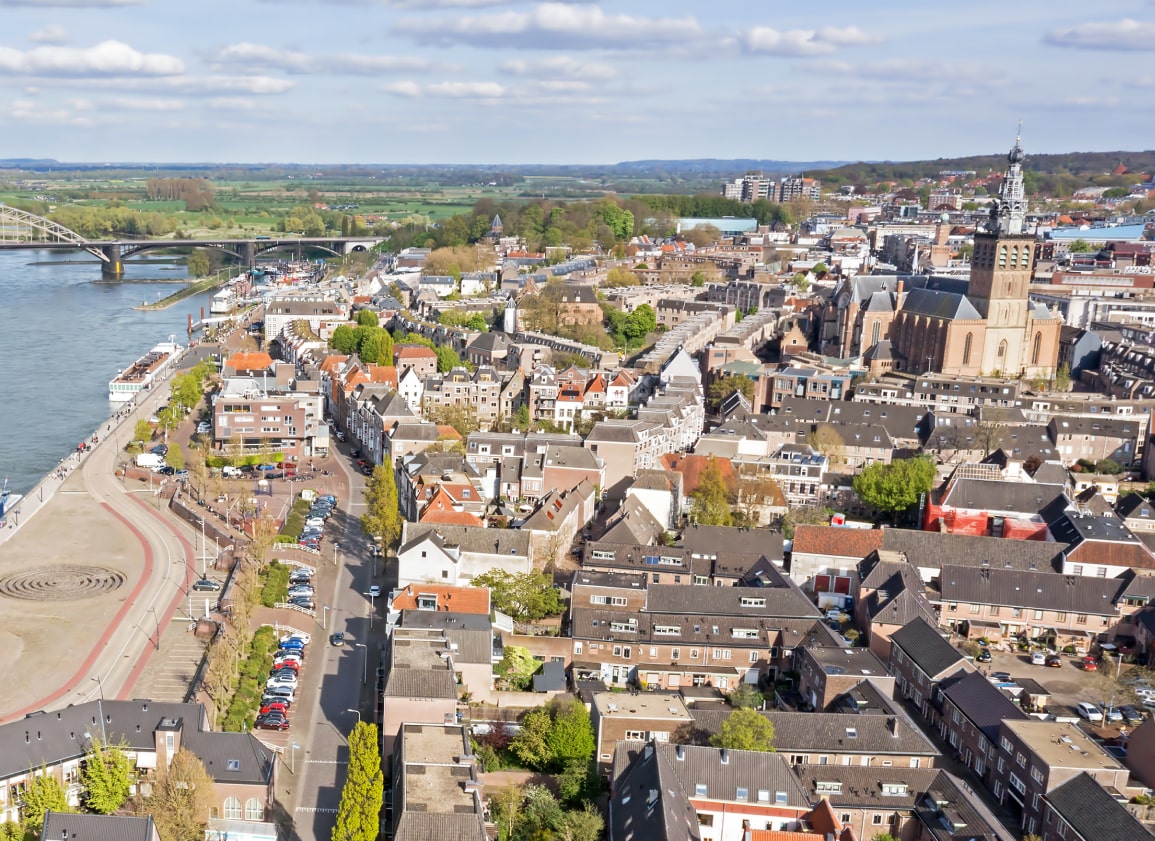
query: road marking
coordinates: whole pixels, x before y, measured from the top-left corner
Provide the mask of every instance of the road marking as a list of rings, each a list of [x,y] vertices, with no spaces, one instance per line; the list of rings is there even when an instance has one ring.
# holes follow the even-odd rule
[[[314,813],[335,814],[339,811],[337,808],[315,807],[296,806],[295,811],[299,812]]]
[[[306,764],[315,764],[338,765],[347,765],[349,761],[318,759],[310,759],[306,760]]]

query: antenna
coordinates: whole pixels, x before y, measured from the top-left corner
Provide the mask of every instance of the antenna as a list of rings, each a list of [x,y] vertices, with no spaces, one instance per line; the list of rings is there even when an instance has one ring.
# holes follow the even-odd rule
[[[1021,131],[1023,120],[1020,116],[1018,123],[1016,134],[1016,145],[1021,141]]]

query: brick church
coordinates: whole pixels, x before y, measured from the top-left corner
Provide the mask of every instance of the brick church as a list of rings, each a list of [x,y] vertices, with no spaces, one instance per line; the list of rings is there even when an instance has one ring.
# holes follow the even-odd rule
[[[927,278],[910,278],[922,287],[905,289],[902,279],[871,276],[850,279],[838,304],[842,350],[861,352],[875,374],[893,370],[978,376],[1053,377],[1057,364],[1061,317],[1029,299],[1029,288],[1037,245],[1033,234],[1023,233],[1026,211],[1022,168],[1023,152],[1017,138],[998,200],[992,206],[988,223],[975,234],[969,285],[954,280],[931,284]]]

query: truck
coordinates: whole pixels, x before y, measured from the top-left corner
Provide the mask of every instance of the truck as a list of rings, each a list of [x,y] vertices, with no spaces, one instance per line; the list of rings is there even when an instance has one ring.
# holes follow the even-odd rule
[[[154,453],[140,453],[135,456],[134,462],[137,467],[156,471],[165,464],[164,458],[158,454]]]

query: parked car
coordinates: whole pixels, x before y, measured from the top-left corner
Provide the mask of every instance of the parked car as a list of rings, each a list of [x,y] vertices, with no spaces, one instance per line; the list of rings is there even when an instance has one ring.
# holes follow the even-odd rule
[[[210,433],[212,428],[210,423],[205,422],[199,422],[196,428],[196,434],[206,434]]]
[[[300,662],[292,661],[284,661],[274,665],[269,676],[273,676],[284,673],[290,673],[295,675],[299,675],[301,666]]]
[[[1060,654],[1056,653],[1051,653],[1045,659],[1045,664],[1047,667],[1058,668],[1062,668],[1062,658]]]
[[[308,645],[311,641],[311,635],[305,632],[295,632],[282,637],[280,641],[282,644],[291,640],[297,640],[306,645]]]
[[[275,686],[273,687],[266,687],[262,696],[262,703],[274,701],[280,701],[291,707],[295,700],[295,693],[293,687],[283,686]]]
[[[278,674],[269,677],[266,682],[266,687],[279,686],[287,686],[295,690],[298,684],[298,679],[296,675],[292,674],[279,672]]]
[[[210,579],[203,578],[196,581],[192,586],[192,590],[199,592],[209,591],[214,592],[221,590],[222,586],[220,583]]]
[[[154,471],[159,474],[169,476],[174,476],[176,472],[176,469],[170,465],[162,465]]]
[[[1043,666],[1046,664],[1046,654],[1041,651],[1032,652],[1030,661],[1032,665]]]
[[[1124,719],[1123,713],[1118,709],[1118,707],[1100,703],[1099,707],[1106,716],[1106,720],[1110,722],[1122,722]]]
[[[289,719],[281,713],[271,713],[257,718],[254,726],[259,729],[282,731],[288,730],[290,727]]]
[[[1101,722],[1103,719],[1103,714],[1101,710],[1093,704],[1086,702],[1078,702],[1075,706],[1076,713],[1089,721],[1096,721]]]
[[[1099,664],[1097,659],[1092,656],[1086,656],[1080,662],[1080,666],[1085,671],[1097,671]]]
[[[149,452],[153,454],[161,456],[162,458],[167,456],[168,450],[168,446],[164,444],[160,444],[150,448]]]
[[[301,640],[294,637],[287,640],[282,640],[279,647],[280,651],[290,651],[303,652],[305,645]]]
[[[998,682],[1012,682],[1012,677],[1009,672],[1001,671],[993,672],[990,676],[993,681]]]
[[[344,645],[345,635],[341,632],[337,632],[329,636],[330,644],[335,647],[340,647]]]
[[[993,661],[993,657],[990,651],[986,649],[982,649],[976,657],[976,662],[981,663],[990,663]]]
[[[293,697],[291,693],[286,695],[274,694],[270,694],[268,689],[261,697],[261,705],[281,704],[287,709],[291,708]]]
[[[286,715],[288,711],[288,705],[282,701],[270,701],[266,703],[263,703],[259,709],[259,716],[264,716],[273,712],[277,712]]]
[[[278,670],[282,668],[293,668],[299,670],[302,663],[302,661],[299,657],[293,656],[289,656],[282,658],[275,658],[273,662],[273,669]]]
[[[381,587],[378,585],[371,585],[368,592],[369,596],[375,599],[381,597]]]
[[[1143,713],[1133,706],[1129,705],[1124,705],[1117,708],[1120,713],[1127,724],[1133,724],[1137,725],[1142,723],[1145,719]]]

